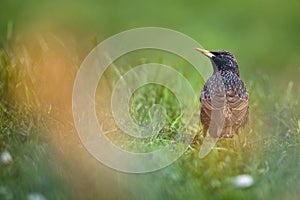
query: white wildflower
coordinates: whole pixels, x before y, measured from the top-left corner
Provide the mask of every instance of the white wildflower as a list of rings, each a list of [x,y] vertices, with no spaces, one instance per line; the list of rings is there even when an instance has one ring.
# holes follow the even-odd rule
[[[1,159],[2,163],[7,164],[8,164],[12,161],[12,157],[10,153],[7,151],[5,151],[1,153]]]
[[[29,200],[46,200],[46,199],[42,194],[38,193],[32,193],[28,195],[27,198]]]
[[[236,177],[235,176],[234,183],[235,185],[240,188],[247,188],[251,186],[254,182],[253,177],[251,175],[243,174],[245,175],[240,175]]]

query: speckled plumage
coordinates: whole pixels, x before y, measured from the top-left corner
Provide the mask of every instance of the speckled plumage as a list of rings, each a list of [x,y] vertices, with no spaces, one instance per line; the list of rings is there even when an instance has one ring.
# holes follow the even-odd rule
[[[246,124],[248,120],[249,106],[248,107],[249,97],[244,83],[240,78],[237,62],[236,61],[232,54],[226,51],[217,51],[215,52],[209,52],[212,57],[210,57],[214,68],[214,73],[206,82],[201,93],[200,99],[202,106],[201,108],[200,119],[203,126],[203,134],[205,137],[208,131],[212,137],[231,137],[239,132]],[[203,54],[208,54],[206,50]]]

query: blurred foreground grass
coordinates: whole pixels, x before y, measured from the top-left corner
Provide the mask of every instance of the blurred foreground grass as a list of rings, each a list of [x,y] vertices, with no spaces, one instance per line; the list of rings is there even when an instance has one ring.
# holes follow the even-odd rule
[[[300,75],[299,22],[298,1],[264,1],[241,2],[235,0],[223,2],[218,1],[201,3],[174,1],[143,3],[137,1],[132,3],[117,1],[113,3],[105,2],[46,2],[38,4],[33,1],[20,2],[3,1],[1,6],[0,31],[1,41],[0,90],[0,153],[6,150],[12,155],[12,161],[8,164],[0,163],[0,199],[25,199],[31,194],[40,194],[47,199],[240,199],[298,199],[300,164],[299,150],[300,140]],[[162,26],[180,31],[192,37],[210,49],[228,49],[236,55],[240,66],[241,74],[247,85],[250,95],[250,121],[244,132],[231,140],[221,139],[211,153],[204,159],[198,159],[198,152],[203,138],[199,134],[200,142],[192,145],[181,158],[172,165],[158,171],[140,175],[126,174],[109,169],[92,158],[83,147],[79,140],[72,121],[71,104],[72,84],[79,64],[93,46],[98,42],[115,33],[138,26]],[[163,104],[169,112],[168,123],[164,131],[171,134],[151,138],[142,144],[132,140],[130,144],[139,148],[154,149],[172,141],[172,137],[176,134],[176,119],[178,119],[178,101],[166,88],[149,85],[139,89],[132,99],[132,112],[137,122],[146,123],[149,118],[146,108],[155,103]],[[140,55],[153,55],[153,60],[146,58],[136,61],[137,56],[127,57],[116,62],[121,74],[132,67],[147,61],[152,61],[170,65],[187,77],[195,89],[200,91],[203,81],[196,76],[190,65],[169,55],[145,53]],[[106,73],[106,80],[98,86],[99,98],[96,102],[106,112],[109,89],[117,77],[112,66]],[[232,183],[235,176],[248,173],[255,179],[252,187],[245,189],[238,188]],[[103,128],[109,130],[114,130],[108,119]]]
[[[11,58],[3,48],[0,51],[1,96],[0,109],[0,127],[1,131],[0,138],[0,153],[7,152],[13,157],[6,162],[1,156],[0,171],[0,199],[25,199],[31,195],[37,195],[42,194],[46,196],[50,199],[60,199],[67,198],[68,194],[65,192],[67,187],[63,182],[63,178],[59,176],[60,172],[55,170],[56,168],[55,157],[51,156],[49,145],[47,142],[46,133],[48,130],[45,125],[46,122],[43,113],[39,113],[32,107],[36,102],[29,104],[23,104],[19,102],[14,98],[17,91],[17,87],[29,87],[26,76],[23,70],[20,70],[19,58]]]

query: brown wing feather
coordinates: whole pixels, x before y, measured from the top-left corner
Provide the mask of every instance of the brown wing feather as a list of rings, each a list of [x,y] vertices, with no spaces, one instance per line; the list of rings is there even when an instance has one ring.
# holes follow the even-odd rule
[[[201,111],[201,122],[203,126],[203,133],[204,137],[206,135],[208,130],[209,130],[211,136],[216,137],[218,137],[220,133],[221,134],[225,120],[225,114],[224,110],[226,109],[226,104],[225,93],[220,92],[220,93],[209,94],[205,91],[202,91],[200,99],[202,104]]]
[[[239,93],[233,90],[226,91],[226,101],[224,98],[224,93],[220,92],[215,92],[213,98],[211,98],[211,94],[208,93],[206,89],[201,92],[200,100],[202,105],[201,110],[200,116],[201,122],[203,126],[203,135],[205,136],[207,132],[210,127],[212,112],[217,112],[224,111],[223,115],[217,115],[225,118],[225,121],[221,135],[231,137],[233,133],[238,133],[239,130],[245,126],[248,120],[249,106],[248,108],[249,97],[247,92],[245,92],[241,95],[238,95]],[[217,121],[221,121],[219,118]]]
[[[235,133],[238,133],[239,129],[244,128],[247,123],[248,119],[249,111],[249,96],[247,92],[243,95],[243,97],[236,98],[236,100],[231,104],[228,105],[231,107],[232,113],[232,119],[234,123],[233,126]]]

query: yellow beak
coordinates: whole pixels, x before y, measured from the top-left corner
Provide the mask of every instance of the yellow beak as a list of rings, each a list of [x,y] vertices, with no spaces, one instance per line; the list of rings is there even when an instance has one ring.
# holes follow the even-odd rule
[[[215,55],[210,52],[210,51],[198,48],[195,49],[200,52],[206,56],[210,58],[214,57]]]

